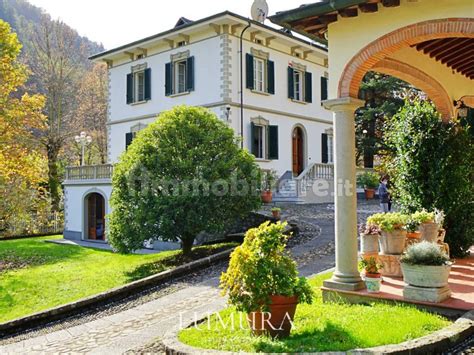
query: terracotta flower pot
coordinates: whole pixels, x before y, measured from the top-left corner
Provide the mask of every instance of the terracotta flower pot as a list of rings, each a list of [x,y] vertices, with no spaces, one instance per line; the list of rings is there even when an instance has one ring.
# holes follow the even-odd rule
[[[436,242],[438,238],[439,227],[437,223],[431,222],[427,222],[429,223],[422,223],[419,228],[419,229],[421,233],[421,239],[422,239],[429,242]]]
[[[405,247],[406,230],[396,229],[390,232],[386,231],[382,231],[379,240],[380,249],[383,254],[402,254]]]
[[[295,313],[298,302],[297,296],[290,296],[292,297],[275,295],[271,297],[271,303],[269,306],[269,312],[260,312],[260,311],[248,313],[247,318],[248,322],[253,334],[258,336],[264,334],[268,334],[274,338],[281,338],[288,337],[290,334]]]
[[[407,232],[407,238],[412,239],[420,239],[421,237],[421,233],[420,231],[417,231],[413,232]]]
[[[261,196],[262,202],[265,203],[270,203],[272,200],[272,191],[262,191]]]
[[[365,195],[366,200],[370,200],[374,198],[375,194],[375,189],[364,188],[366,189],[364,189]]]

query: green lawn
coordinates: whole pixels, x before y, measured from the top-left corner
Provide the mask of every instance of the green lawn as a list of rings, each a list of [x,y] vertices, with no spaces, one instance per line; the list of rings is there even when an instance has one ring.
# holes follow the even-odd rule
[[[204,322],[196,328],[185,329],[178,335],[181,341],[195,347],[228,351],[265,352],[288,352],[345,351],[356,348],[364,348],[387,344],[398,343],[419,337],[449,325],[449,321],[439,316],[428,313],[406,305],[393,305],[378,303],[368,305],[330,304],[322,302],[321,293],[318,289],[313,305],[298,305],[294,328],[289,338],[282,340],[273,340],[267,337],[251,337],[249,329],[240,329],[239,322],[240,314],[231,307],[221,312],[222,323],[215,316],[210,318],[210,322]],[[329,278],[331,274],[324,274],[311,279],[311,284],[316,288],[322,285],[323,280]],[[230,326],[225,327],[221,324],[230,324],[233,314],[236,329],[232,330]],[[245,315],[243,323],[247,328]]]
[[[0,241],[0,323],[99,293],[106,290],[150,275],[189,261],[183,257],[179,251],[168,251],[157,254],[143,255],[122,255],[103,250],[86,248],[75,246],[60,245],[44,242],[49,239],[61,238],[61,236]],[[193,259],[233,246],[229,243],[212,246],[195,248],[193,254]]]

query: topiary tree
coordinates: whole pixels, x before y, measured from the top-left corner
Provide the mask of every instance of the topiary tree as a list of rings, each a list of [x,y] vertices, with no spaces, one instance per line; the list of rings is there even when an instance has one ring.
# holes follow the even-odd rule
[[[433,106],[427,102],[416,100],[412,102],[408,101],[399,113],[393,117],[386,135],[388,143],[394,151],[390,166],[395,198],[405,212],[411,213],[424,208],[428,210],[440,209],[445,212],[446,243],[449,243],[452,254],[456,256],[465,255],[474,241],[474,139],[468,132],[469,127],[452,121],[448,122],[443,122]]]
[[[160,239],[181,242],[183,253],[187,254],[191,251],[196,235],[203,231],[212,232],[221,230],[229,223],[260,207],[260,171],[252,155],[245,150],[239,148],[234,135],[234,131],[207,109],[194,107],[180,106],[161,114],[157,120],[139,133],[115,167],[113,177],[113,190],[111,200],[112,212],[109,219],[109,233],[108,238],[114,249],[120,252],[129,252],[143,247],[144,241]]]

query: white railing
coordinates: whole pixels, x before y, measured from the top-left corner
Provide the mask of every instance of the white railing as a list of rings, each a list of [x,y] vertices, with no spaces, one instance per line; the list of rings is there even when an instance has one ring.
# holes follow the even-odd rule
[[[308,184],[314,180],[318,179],[331,180],[334,178],[334,164],[315,163],[311,163],[299,176],[295,178],[296,184],[296,192],[298,197],[303,195],[306,191]]]
[[[111,179],[113,171],[113,166],[110,164],[105,164],[103,165],[80,166],[70,167],[66,167],[66,173],[65,180],[84,180],[107,179]]]

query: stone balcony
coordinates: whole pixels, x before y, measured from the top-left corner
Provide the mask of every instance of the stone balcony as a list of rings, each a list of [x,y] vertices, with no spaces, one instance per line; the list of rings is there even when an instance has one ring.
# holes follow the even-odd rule
[[[96,182],[111,183],[111,181],[113,170],[113,164],[104,164],[102,165],[76,166],[70,167],[66,167],[65,184],[78,183],[91,183]]]

